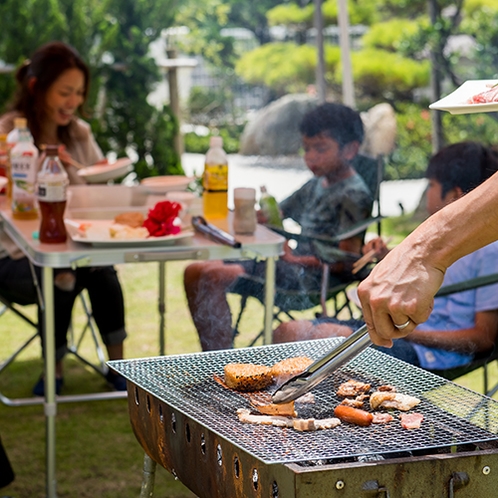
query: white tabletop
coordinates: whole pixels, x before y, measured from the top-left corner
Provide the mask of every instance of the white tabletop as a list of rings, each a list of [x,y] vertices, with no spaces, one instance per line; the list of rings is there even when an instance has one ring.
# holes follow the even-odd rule
[[[20,220],[12,218],[12,212],[6,205],[5,198],[0,203],[0,215],[5,230],[18,246],[35,265],[44,267],[61,268],[79,266],[101,266],[131,262],[180,260],[197,259],[239,259],[243,257],[277,257],[282,254],[284,238],[263,226],[258,225],[254,235],[236,235],[237,240],[241,242],[242,246],[239,250],[213,241],[198,233],[191,238],[178,240],[174,244],[162,246],[156,245],[135,247],[131,245],[111,247],[95,247],[90,244],[75,242],[69,238],[64,244],[43,244],[34,235],[38,232],[40,220]],[[232,224],[232,212],[227,219],[212,220],[212,224],[233,235]]]

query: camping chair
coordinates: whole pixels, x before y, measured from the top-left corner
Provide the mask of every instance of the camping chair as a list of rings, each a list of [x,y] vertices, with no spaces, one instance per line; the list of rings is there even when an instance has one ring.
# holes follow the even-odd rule
[[[276,288],[274,298],[274,310],[273,319],[280,323],[286,319],[295,319],[293,313],[308,310],[320,305],[322,310],[317,316],[330,316],[330,302],[333,308],[332,316],[336,316],[345,310],[353,318],[353,312],[346,291],[349,286],[365,278],[369,270],[364,270],[355,275],[345,274],[342,282],[329,286],[330,265],[339,262],[352,263],[359,259],[359,255],[348,253],[337,248],[338,242],[362,233],[372,224],[380,222],[380,217],[374,217],[363,221],[353,226],[346,232],[334,237],[330,237],[319,235],[313,237],[290,233],[277,227],[270,227],[285,237],[301,241],[311,242],[315,249],[314,254],[322,263],[322,275],[321,288],[315,291],[288,290]],[[239,326],[249,297],[253,297],[263,303],[264,289],[264,279],[259,277],[245,275],[240,277],[246,282],[246,293],[241,294],[240,309],[233,330],[233,340],[239,333]],[[253,346],[263,335],[263,330],[250,342],[249,346]]]
[[[312,242],[316,250],[315,255],[322,263],[322,282],[321,289],[316,292],[289,291],[277,288],[274,297],[275,312],[272,318],[280,323],[285,319],[294,319],[293,313],[307,310],[321,305],[322,310],[319,316],[328,316],[330,307],[326,303],[331,303],[333,317],[346,310],[352,318],[353,312],[346,291],[350,285],[363,279],[368,274],[366,270],[356,275],[345,278],[343,282],[329,287],[328,280],[330,273],[330,265],[339,262],[354,262],[359,256],[346,253],[336,248],[337,244],[342,240],[364,233],[369,226],[376,223],[379,237],[381,232],[380,195],[380,184],[383,177],[384,163],[384,157],[372,158],[357,154],[352,164],[371,192],[373,200],[372,209],[376,215],[352,227],[346,232],[336,237],[329,237],[318,235],[307,237],[297,234],[290,233],[277,227],[268,227],[287,238],[302,241]],[[255,297],[262,303],[264,279],[245,275],[240,278],[245,280],[248,285],[247,293],[241,294],[240,309],[233,330],[233,340],[239,333],[241,320],[249,297]],[[249,346],[253,346],[262,335],[262,331],[250,342]]]
[[[444,370],[435,370],[432,372],[449,380],[453,380],[483,367],[483,391],[486,396],[492,397],[498,390],[498,379],[492,387],[490,385],[490,379],[488,366],[498,359],[498,333],[494,347],[489,351],[477,354],[473,361],[469,364],[461,367],[457,367]],[[498,274],[492,274],[467,280],[467,281],[442,287],[436,295],[436,297],[469,290],[488,285],[494,284],[498,282]]]
[[[83,290],[78,297],[84,313],[84,325],[80,331],[76,331],[73,323],[71,323],[68,333],[68,353],[73,355],[79,360],[103,376],[107,374],[108,370],[102,344],[97,333],[91,309]],[[8,358],[0,361],[0,374],[33,342],[35,338],[39,337],[38,323],[33,320],[22,309],[22,305],[13,302],[4,290],[0,290],[0,320],[5,313],[12,312],[32,329],[32,333],[17,348]],[[95,353],[97,358],[95,362],[84,357],[81,352],[81,348],[84,340],[88,335],[95,349]],[[7,405],[31,404],[30,399],[22,400],[12,400],[0,393],[0,401]],[[41,293],[36,279],[35,282],[41,304]]]

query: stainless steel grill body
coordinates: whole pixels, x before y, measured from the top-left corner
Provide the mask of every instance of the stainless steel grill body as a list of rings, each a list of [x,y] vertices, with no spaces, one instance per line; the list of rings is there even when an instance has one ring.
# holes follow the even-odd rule
[[[484,496],[498,485],[498,403],[443,379],[369,348],[314,389],[315,404],[295,405],[301,417],[327,418],[341,400],[335,394],[338,385],[349,378],[370,382],[374,387],[390,383],[400,392],[417,396],[423,401],[415,410],[425,415],[421,430],[403,430],[398,421],[385,425],[362,427],[344,424],[334,429],[304,433],[275,427],[241,424],[235,411],[250,404],[245,397],[222,387],[212,378],[216,374],[222,376],[224,365],[231,362],[249,362],[269,365],[288,357],[306,355],[316,360],[337,343],[338,339],[315,341],[186,355],[110,362],[110,366],[128,379],[130,417],[137,438],[151,458],[171,471],[200,497],[232,497],[262,496],[275,497],[338,496],[376,496],[385,486],[391,496],[410,497],[448,496],[450,485],[454,492],[461,486],[458,496]],[[421,482],[427,483],[422,492]]]

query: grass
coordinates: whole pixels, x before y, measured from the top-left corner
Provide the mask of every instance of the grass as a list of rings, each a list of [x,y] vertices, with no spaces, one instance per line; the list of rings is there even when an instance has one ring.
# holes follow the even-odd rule
[[[143,452],[131,429],[126,399],[59,404],[57,408],[56,430],[57,440],[56,473],[59,498],[137,498],[140,493]],[[40,498],[45,496],[45,419],[42,405],[11,407],[0,404],[0,434],[16,473],[16,480],[0,493],[18,498]],[[123,287],[127,312],[127,328],[129,336],[126,342],[125,358],[153,357],[158,354],[158,323],[157,298],[158,283],[156,262],[117,266]],[[166,265],[167,281],[166,350],[168,354],[179,354],[200,351],[199,341],[188,311],[182,285],[183,270],[188,262],[171,262]],[[43,369],[39,345],[35,342],[0,377],[0,391],[10,397],[31,396],[31,389]],[[107,390],[104,380],[71,356],[65,360],[65,394],[79,394],[87,392],[102,392]],[[10,312],[0,318],[1,358],[5,358],[31,330]],[[158,467],[154,496],[165,498],[190,498],[195,496],[163,468]],[[263,307],[255,301],[250,301],[242,323],[242,330],[236,345],[245,345],[262,327]],[[457,380],[460,384],[477,391],[482,391],[482,371],[477,371]],[[230,304],[235,314],[238,309],[238,298],[230,295]],[[76,326],[81,325],[82,313],[77,311],[75,315]],[[91,356],[92,350],[89,341],[84,343],[84,349]],[[312,317],[315,310],[307,310],[302,317]],[[498,372],[493,364],[492,378],[498,378]],[[392,225],[382,229],[387,232],[396,227]],[[34,314],[34,307],[28,307],[29,313]]]

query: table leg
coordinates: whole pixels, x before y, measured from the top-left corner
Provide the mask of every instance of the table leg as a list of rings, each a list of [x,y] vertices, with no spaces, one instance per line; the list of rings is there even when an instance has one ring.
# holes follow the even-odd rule
[[[160,261],[158,270],[159,274],[159,281],[158,304],[158,308],[160,321],[159,332],[159,353],[161,356],[165,354],[166,347],[165,342],[165,321],[166,307],[165,300],[166,288],[165,284],[166,280],[166,264],[164,261]]]
[[[264,305],[265,309],[264,316],[264,344],[272,344],[272,338],[273,313],[274,305],[275,283],[275,262],[277,258],[269,257],[266,259],[265,280],[265,288]]]
[[[57,407],[55,393],[55,341],[54,318],[54,301],[53,278],[53,269],[48,267],[43,268],[42,279],[44,303],[44,345],[45,367],[45,400],[44,409],[46,420],[46,490],[48,498],[57,498],[55,469],[56,467],[56,444],[55,421]]]

